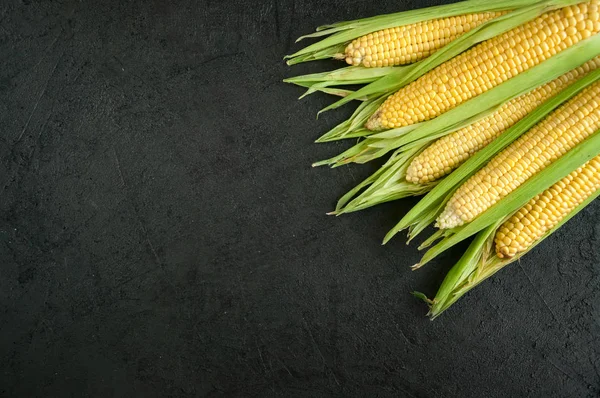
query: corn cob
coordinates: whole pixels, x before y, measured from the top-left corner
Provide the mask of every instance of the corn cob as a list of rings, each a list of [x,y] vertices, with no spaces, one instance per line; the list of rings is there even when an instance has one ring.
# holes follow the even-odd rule
[[[583,65],[548,83],[530,92],[508,102],[490,115],[470,125],[437,140],[412,161],[407,170],[406,180],[414,183],[423,184],[434,181],[448,174],[480,149],[485,146],[544,102],[565,88],[591,71],[600,67],[600,57],[596,57]]]
[[[385,67],[413,63],[427,57],[454,39],[487,21],[502,15],[507,12],[483,12],[436,19],[382,30],[365,35],[352,41],[345,49],[345,54],[340,54],[340,58],[344,58],[349,65],[369,67]]]
[[[495,236],[496,252],[499,258],[510,258],[528,249],[530,245],[539,239],[548,231],[558,224],[562,219],[591,195],[600,188],[600,156],[593,159],[539,195],[535,197],[500,227]]]
[[[529,178],[557,159],[595,131],[600,128],[600,104],[597,99],[600,95],[600,83],[595,83],[559,108],[491,160],[488,164],[466,181],[452,196],[437,220],[437,227],[444,229],[459,226],[474,219]]]
[[[590,36],[600,32],[600,15],[598,11],[599,0],[592,1],[571,6],[547,13],[527,23],[478,45],[434,69],[389,97],[367,122],[366,127],[371,130],[380,130],[405,126],[433,118],[465,101],[490,89]]]

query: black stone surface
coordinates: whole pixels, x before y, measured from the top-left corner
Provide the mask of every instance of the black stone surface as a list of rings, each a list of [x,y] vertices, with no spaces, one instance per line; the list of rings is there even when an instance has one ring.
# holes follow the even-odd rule
[[[383,248],[379,240],[414,201],[406,200],[340,218],[325,217],[339,196],[374,170],[374,165],[311,170],[311,162],[337,153],[350,143],[315,145],[311,141],[350,113],[351,107],[315,119],[315,112],[332,100],[319,94],[299,102],[300,89],[280,82],[284,77],[340,66],[332,61],[287,68],[280,58],[298,48],[293,39],[323,23],[430,5],[436,1],[360,0],[187,1],[7,1],[0,3],[0,395],[8,397],[130,396],[153,397],[240,396],[560,397],[591,397],[600,394],[600,297],[598,204],[592,205],[522,261],[496,275],[433,323],[425,318],[426,307],[408,294],[414,288],[433,295],[445,273],[466,247],[461,245],[418,273],[407,270],[420,256],[400,238]]]

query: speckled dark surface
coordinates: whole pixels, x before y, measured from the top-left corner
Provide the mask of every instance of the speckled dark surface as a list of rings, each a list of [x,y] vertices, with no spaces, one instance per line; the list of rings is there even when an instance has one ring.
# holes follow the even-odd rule
[[[152,397],[239,396],[574,397],[598,396],[600,392],[600,285],[598,204],[594,204],[523,260],[498,274],[433,323],[425,318],[426,307],[407,293],[415,288],[433,295],[444,274],[465,248],[461,245],[418,273],[407,270],[420,256],[400,239],[383,248],[379,240],[413,201],[406,200],[345,217],[325,217],[339,196],[374,170],[371,166],[311,170],[310,163],[338,152],[349,144],[314,145],[311,141],[350,113],[350,108],[315,119],[315,112],[331,100],[318,94],[298,103],[299,89],[280,83],[284,77],[337,66],[333,61],[287,68],[280,58],[295,49],[294,39],[322,23],[435,4],[431,1],[274,0],[269,2],[217,1],[7,1],[0,3],[0,395],[10,397],[129,396]]]

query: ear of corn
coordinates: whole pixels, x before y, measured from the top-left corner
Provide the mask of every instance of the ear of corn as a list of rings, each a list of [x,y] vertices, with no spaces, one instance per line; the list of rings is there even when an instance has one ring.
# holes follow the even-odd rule
[[[315,33],[300,37],[297,41],[309,38],[327,37],[302,49],[291,55],[285,57],[289,65],[315,60],[331,58],[344,51],[345,46],[353,40],[377,31],[411,25],[416,25],[420,23],[435,19],[445,18],[462,15],[515,9],[536,3],[536,0],[503,0],[492,2],[481,0],[471,0],[457,3],[421,9],[412,10],[351,21],[341,22],[319,27]]]
[[[589,72],[600,67],[600,57],[596,57],[585,64],[552,81],[506,103],[493,113],[480,120],[439,139],[428,147],[418,156],[411,163],[407,170],[406,180],[418,184],[430,183],[448,174],[460,165],[474,153],[486,145],[537,107],[569,85]]]
[[[344,58],[348,65],[369,67],[382,67],[402,65],[416,62],[427,57],[442,47],[458,37],[483,23],[506,13],[501,11],[458,15],[457,16],[433,19],[408,25],[398,26],[377,31],[353,40],[346,48],[344,53],[336,58]]]
[[[508,146],[521,135],[532,128],[545,117],[564,103],[595,83],[600,80],[600,68],[590,73],[541,105],[493,141],[470,158],[457,169],[438,183],[424,198],[415,205],[385,237],[384,244],[400,231],[408,228],[410,240],[415,237],[437,218],[457,189],[498,153]]]
[[[430,306],[429,316],[434,319],[446,310],[469,291],[509,264],[520,259],[582,210],[600,195],[599,173],[600,169],[600,157],[597,156],[592,160],[537,196],[506,221],[501,220],[478,233],[476,237],[462,257],[447,275],[433,300],[428,300],[425,295],[420,296],[427,301]],[[505,227],[518,221],[520,214],[528,213],[535,206],[546,202],[546,198],[550,198],[558,203],[559,212],[557,216],[548,215],[548,224],[534,231],[532,235],[527,237],[530,242],[528,246],[520,248],[513,256],[502,258],[494,255],[494,241],[498,242],[503,233],[506,237]],[[570,184],[574,181],[578,181],[579,187]],[[556,200],[559,196],[563,197]]]
[[[593,0],[589,2],[577,4],[544,14],[527,23],[480,44],[431,71],[389,97],[375,114],[367,122],[366,127],[371,130],[379,130],[404,126],[431,119],[523,72],[582,40],[594,35],[600,31],[600,15],[598,11],[598,0]]]
[[[526,250],[534,242],[540,238],[575,208],[600,188],[600,157],[596,157],[555,184],[550,188],[534,198],[502,225],[496,234],[495,238],[496,254],[501,258],[510,258]]]
[[[442,214],[438,217],[437,224],[442,229],[454,228],[472,220],[515,189],[529,178],[557,159],[600,127],[600,104],[597,99],[600,95],[600,81],[588,88],[550,115],[543,121],[517,140],[461,186],[448,202]]]
[[[453,42],[442,48],[447,36],[434,37],[428,28],[435,25],[423,21],[396,29],[385,28],[347,45],[347,62],[363,65],[335,73],[302,76],[288,80],[307,89],[306,95],[319,91],[343,98],[322,111],[333,109],[355,99],[362,102],[353,117],[322,137],[322,141],[352,137],[367,137],[338,157],[321,163],[336,166],[350,161],[359,163],[376,158],[395,148],[399,148],[385,166],[339,200],[336,214],[360,209],[407,195],[421,193],[435,187],[429,196],[432,200],[414,209],[386,237],[386,241],[401,228],[409,227],[411,238],[438,217],[438,225],[448,227],[439,230],[421,245],[420,249],[442,240],[426,252],[419,267],[457,243],[475,234],[477,238],[460,265],[453,269],[434,300],[429,301],[433,318],[474,286],[509,262],[519,257],[557,228],[599,191],[600,140],[600,104],[595,99],[600,92],[600,71],[577,86],[544,102],[549,97],[560,91],[557,86],[537,88],[524,107],[517,108],[512,100],[527,91],[560,75],[558,58],[572,63],[570,56],[587,60],[600,54],[600,0],[541,0],[536,4],[516,9],[504,16],[504,10],[466,27],[465,32],[450,32]],[[494,131],[464,151],[469,155],[494,140],[442,182],[433,180],[449,173],[468,157],[461,153],[456,164],[446,165],[434,178],[409,168],[430,142],[490,116],[499,109],[506,116],[508,132],[498,138],[500,131]],[[329,47],[316,48],[297,56],[292,63],[324,57],[334,48],[338,52],[342,44],[329,40]],[[517,138],[569,98],[567,113],[554,112],[557,122],[547,125],[542,122],[522,137]],[[327,27],[311,37],[326,35],[327,29],[336,36],[356,27],[350,22]],[[501,165],[490,170],[497,173],[468,185],[481,176],[478,168],[491,159]],[[544,81],[518,92],[518,82],[533,84],[536,72],[545,77],[557,73]],[[416,61],[423,56],[422,61],[409,66],[386,68],[382,65],[396,65]],[[467,53],[474,58],[466,67],[458,60]],[[351,84],[368,84],[364,88],[354,91],[342,87]],[[496,235],[498,257],[490,256]],[[398,88],[408,100],[398,102]],[[443,72],[434,80],[426,81],[439,70]],[[363,127],[360,122],[376,108]],[[505,100],[494,103],[486,101],[487,97]],[[421,38],[417,27],[430,33]],[[462,187],[468,193],[461,202]],[[373,134],[365,129],[388,132]],[[409,184],[407,178],[424,184]],[[529,116],[517,121],[535,107]],[[484,183],[490,182],[489,193]],[[475,203],[471,211],[467,203]]]

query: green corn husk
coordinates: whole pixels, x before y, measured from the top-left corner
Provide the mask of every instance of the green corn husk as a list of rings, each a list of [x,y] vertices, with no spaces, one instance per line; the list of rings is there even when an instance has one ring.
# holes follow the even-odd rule
[[[384,101],[386,97],[376,97],[378,98],[369,97],[370,99],[361,103],[357,108],[349,119],[341,123],[315,141],[317,143],[328,142],[343,139],[355,138],[367,136],[373,133],[363,127],[366,122],[369,118],[379,107]]]
[[[424,194],[430,191],[438,182],[432,182],[428,184],[414,184],[406,181],[406,171],[412,160],[422,152],[422,148],[417,148],[403,152],[398,151],[377,171],[338,200],[335,211],[329,214],[339,215],[365,209],[374,205],[400,199],[411,196],[416,196]],[[355,198],[354,198],[359,192],[365,188],[367,189]]]
[[[596,70],[576,82],[540,106],[470,158],[458,168],[439,182],[422,200],[417,203],[384,238],[384,243],[386,243],[401,230],[409,228],[409,242],[435,220],[457,188],[475,173],[498,153],[535,125],[563,103],[577,94],[590,85],[600,80],[600,70]],[[454,234],[452,229],[439,232],[440,237]],[[600,43],[600,34],[590,39]],[[421,247],[426,247],[433,240],[429,240]],[[427,260],[432,253],[428,253],[424,259]],[[462,227],[468,227],[468,223]]]
[[[364,67],[343,67],[333,71],[298,76],[284,79],[283,82],[291,83],[308,89],[299,99],[311,94],[319,91],[329,93],[328,88],[332,86],[359,85],[370,83],[397,70],[395,67],[368,68]]]
[[[600,190],[598,190],[573,210],[554,227],[545,233],[541,238],[536,241],[526,250],[511,258],[505,259],[498,258],[493,251],[493,240],[498,229],[509,216],[479,232],[463,256],[448,273],[433,300],[429,300],[423,293],[416,293],[417,297],[424,299],[430,306],[429,316],[434,319],[446,310],[469,291],[508,265],[520,259],[582,210],[600,195]]]

